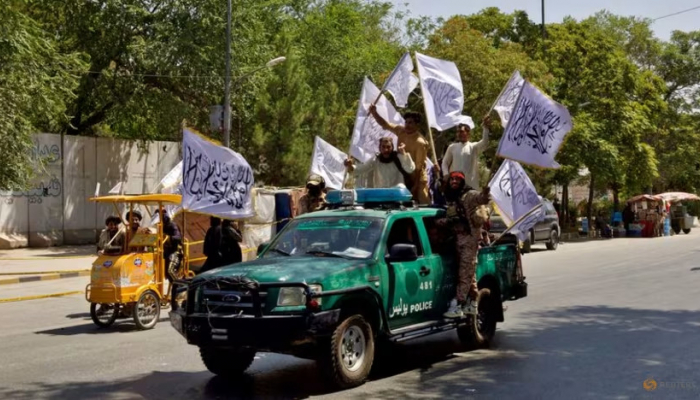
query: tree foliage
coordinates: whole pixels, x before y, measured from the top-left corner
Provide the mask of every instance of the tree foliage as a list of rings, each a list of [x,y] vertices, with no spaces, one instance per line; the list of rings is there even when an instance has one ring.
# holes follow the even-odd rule
[[[38,131],[50,132],[66,122],[65,114],[66,104],[72,100],[81,72],[86,67],[83,60],[77,53],[61,53],[56,42],[42,30],[39,24],[20,11],[19,5],[15,2],[11,2],[0,11],[0,100],[0,153],[2,157],[0,164],[0,189],[19,189],[27,186],[36,167],[41,165],[41,160],[31,156],[32,139],[31,134]]]
[[[242,152],[258,172],[258,180],[271,185],[299,185],[308,171],[314,136],[318,135],[347,152],[364,75],[381,86],[403,52],[411,50],[456,62],[461,75],[465,94],[464,114],[472,116],[478,125],[515,69],[530,81],[570,109],[575,126],[557,156],[562,168],[555,171],[529,170],[537,186],[546,193],[553,183],[566,185],[577,179],[579,169],[588,167],[596,187],[606,187],[623,196],[651,190],[700,191],[700,117],[697,113],[700,85],[700,32],[674,32],[667,42],[654,37],[650,20],[601,12],[581,21],[570,19],[546,25],[546,41],[539,26],[523,10],[507,14],[492,6],[474,14],[440,19],[418,16],[380,0],[233,0],[232,81],[232,147]],[[209,0],[23,0],[12,0],[0,16],[0,93],[6,101],[0,102],[0,149],[6,162],[0,163],[0,187],[20,187],[30,178],[29,133],[40,131],[146,140],[180,140],[180,125],[183,120],[207,132],[210,106],[223,103],[226,43],[226,2]],[[493,154],[502,130],[497,122],[483,164],[498,166]],[[438,154],[453,139],[454,132],[435,133]],[[423,111],[419,89],[409,100],[408,110]],[[270,58],[285,56],[288,61],[271,69],[261,68]],[[210,129],[207,133],[218,138],[222,132]]]

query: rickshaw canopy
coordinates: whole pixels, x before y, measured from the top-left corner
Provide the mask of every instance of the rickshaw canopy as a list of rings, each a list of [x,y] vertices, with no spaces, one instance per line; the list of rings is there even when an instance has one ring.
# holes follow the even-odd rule
[[[116,195],[96,197],[90,198],[90,201],[105,203],[133,203],[147,205],[152,205],[160,203],[174,205],[180,205],[182,201],[182,196],[178,194],[144,194],[142,195]]]
[[[657,195],[661,198],[666,201],[672,202],[687,201],[700,201],[700,197],[696,195],[691,193],[679,192],[668,192]]]

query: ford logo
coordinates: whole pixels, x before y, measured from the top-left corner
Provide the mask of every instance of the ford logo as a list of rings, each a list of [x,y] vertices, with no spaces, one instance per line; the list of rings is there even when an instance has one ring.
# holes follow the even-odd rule
[[[237,303],[241,301],[241,297],[237,295],[232,294],[228,294],[223,296],[222,301],[226,302]]]

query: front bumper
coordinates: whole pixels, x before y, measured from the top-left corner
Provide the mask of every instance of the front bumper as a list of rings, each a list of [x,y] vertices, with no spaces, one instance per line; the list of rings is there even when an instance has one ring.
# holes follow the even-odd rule
[[[179,309],[170,312],[170,323],[186,339],[189,344],[200,346],[251,346],[261,349],[275,349],[289,347],[316,337],[329,334],[338,322],[341,310],[336,310],[296,315],[273,315],[257,316],[245,315],[235,316],[200,313],[187,314],[185,310]]]
[[[193,285],[187,281],[176,281],[173,285],[170,319],[172,326],[191,344],[201,346],[253,346],[261,350],[286,348],[322,336],[330,334],[337,324],[340,316],[340,310],[320,311],[313,299],[324,295],[312,293],[310,287],[304,283],[259,283],[251,280],[235,277],[210,280],[204,283],[218,289],[212,292],[200,283]],[[304,290],[307,300],[307,306],[303,310],[280,313],[273,312],[265,305],[268,300],[269,289],[284,287],[299,287]],[[179,303],[178,299],[186,293],[186,301]],[[196,299],[200,292],[210,297]],[[202,302],[209,305],[201,306]]]

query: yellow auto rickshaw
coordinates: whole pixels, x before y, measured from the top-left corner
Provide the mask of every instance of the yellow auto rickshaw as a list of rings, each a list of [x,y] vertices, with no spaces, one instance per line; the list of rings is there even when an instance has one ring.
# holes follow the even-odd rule
[[[152,329],[157,323],[160,316],[161,305],[168,307],[170,287],[166,292],[164,284],[168,273],[175,279],[195,276],[189,269],[189,255],[187,239],[183,236],[183,244],[177,248],[176,261],[172,262],[164,260],[164,246],[169,239],[163,232],[163,218],[166,205],[180,205],[182,196],[173,194],[147,194],[145,195],[120,195],[91,198],[90,200],[99,203],[112,203],[123,225],[110,243],[121,243],[121,246],[110,246],[110,252],[101,252],[92,265],[90,284],[86,288],[86,298],[90,305],[90,312],[93,322],[100,327],[109,327],[120,317],[132,317],[138,329]],[[145,229],[132,230],[132,221],[124,220],[120,206],[126,206],[128,215],[137,208],[145,209],[151,219],[159,217],[154,231]],[[177,269],[172,265],[176,263]]]

